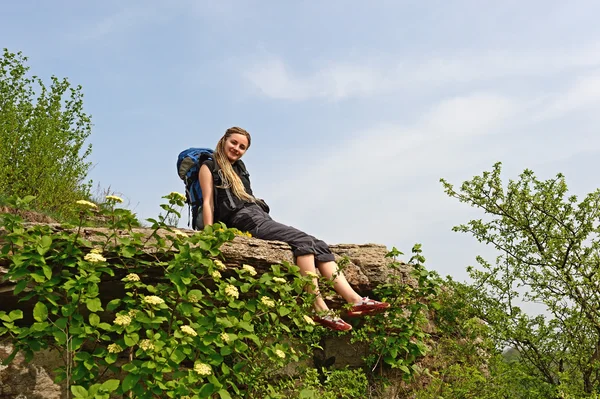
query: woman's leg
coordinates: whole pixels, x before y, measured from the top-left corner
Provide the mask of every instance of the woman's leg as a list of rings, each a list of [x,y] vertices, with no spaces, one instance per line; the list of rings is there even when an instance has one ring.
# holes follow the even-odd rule
[[[322,262],[317,261],[317,265],[321,274],[334,283],[333,287],[336,292],[349,303],[354,304],[359,303],[363,298],[352,288],[339,268],[336,262],[332,261]]]
[[[310,254],[311,255],[304,255],[296,257],[296,262],[300,269],[301,275],[306,276],[309,272],[316,273],[314,255]],[[314,304],[315,310],[320,311],[325,311],[329,310],[320,293],[318,286],[318,280],[316,276],[312,280],[312,285],[307,287],[306,291],[312,294],[316,294],[316,298]]]

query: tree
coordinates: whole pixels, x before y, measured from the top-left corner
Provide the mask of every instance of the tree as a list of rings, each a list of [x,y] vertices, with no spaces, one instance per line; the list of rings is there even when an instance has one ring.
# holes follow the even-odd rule
[[[91,119],[83,110],[83,97],[81,85],[73,88],[66,78],[62,79],[52,76],[50,87],[46,87],[38,76],[28,76],[29,68],[26,64],[27,58],[20,53],[11,53],[5,48],[0,61],[0,155],[0,196],[16,195],[22,197],[33,195],[37,197],[36,206],[41,210],[60,213],[67,212],[74,200],[89,196],[90,183],[84,182],[91,164],[84,160],[91,154],[91,144],[85,145],[85,141],[91,133]],[[33,88],[39,89],[37,95]]]
[[[478,314],[489,326],[498,345],[513,347],[519,351],[521,367],[541,382],[554,386],[557,393],[584,396],[600,391],[600,245],[599,237],[600,189],[588,194],[580,202],[575,195],[569,195],[563,174],[545,181],[539,181],[531,170],[525,170],[516,181],[510,180],[506,186],[501,181],[501,164],[497,163],[492,170],[463,183],[458,191],[444,179],[440,180],[449,196],[484,211],[487,217],[454,227],[455,231],[472,234],[478,241],[491,245],[500,252],[493,264],[477,256],[479,268],[469,267],[469,273],[474,282],[473,291],[481,294],[472,296]],[[523,303],[543,304],[546,310],[538,315],[531,315],[521,309]]]

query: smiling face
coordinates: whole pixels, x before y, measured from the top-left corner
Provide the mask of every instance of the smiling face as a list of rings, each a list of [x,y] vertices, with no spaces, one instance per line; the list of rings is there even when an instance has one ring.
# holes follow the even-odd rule
[[[249,146],[248,138],[242,134],[232,133],[225,141],[224,146],[224,150],[225,154],[230,162],[233,163],[241,158],[247,150]]]

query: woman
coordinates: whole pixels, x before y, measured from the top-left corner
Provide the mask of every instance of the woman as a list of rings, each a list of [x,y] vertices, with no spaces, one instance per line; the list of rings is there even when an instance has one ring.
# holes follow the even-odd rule
[[[373,313],[388,308],[389,304],[376,301],[357,294],[340,271],[328,246],[322,241],[294,228],[274,221],[268,214],[268,208],[264,202],[254,197],[252,192],[248,173],[240,160],[250,146],[251,138],[248,132],[238,127],[231,127],[219,141],[216,147],[213,160],[205,161],[199,170],[199,178],[203,196],[202,216],[204,225],[209,225],[219,221],[224,222],[227,226],[250,232],[252,236],[261,239],[283,241],[291,246],[302,275],[315,274],[317,266],[322,275],[333,281],[335,291],[353,306],[348,312],[349,317]],[[332,329],[342,331],[350,330],[352,326],[340,318],[332,315],[318,290],[318,281],[316,276],[313,281],[314,286],[307,288],[309,292],[317,294],[314,307],[318,315],[314,319],[321,324]]]

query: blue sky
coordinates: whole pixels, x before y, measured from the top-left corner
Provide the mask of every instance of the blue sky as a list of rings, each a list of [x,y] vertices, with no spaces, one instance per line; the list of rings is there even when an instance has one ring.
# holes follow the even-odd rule
[[[32,72],[46,79],[53,74],[83,86],[86,110],[93,118],[91,179],[128,199],[132,208],[143,218],[157,216],[162,194],[183,190],[174,170],[177,153],[190,146],[213,146],[228,126],[242,126],[253,135],[253,145],[245,157],[255,192],[270,203],[273,217],[332,243],[381,243],[408,253],[415,242],[422,243],[429,267],[462,280],[477,254],[492,254],[470,237],[451,232],[452,226],[482,215],[444,195],[439,178],[458,184],[502,161],[506,178],[514,178],[525,168],[533,169],[541,179],[563,172],[573,193],[584,194],[597,188],[600,165],[600,137],[598,133],[600,96],[600,2],[594,1],[325,1],[140,1],[3,1],[0,26],[1,46],[28,56]]]

